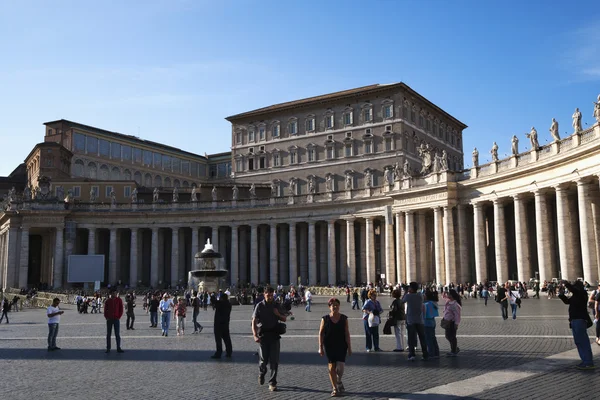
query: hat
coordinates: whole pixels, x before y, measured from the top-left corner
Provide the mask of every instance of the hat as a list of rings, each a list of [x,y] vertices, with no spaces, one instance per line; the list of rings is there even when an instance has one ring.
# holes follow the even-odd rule
[[[166,293],[164,293],[163,296],[163,298],[169,297],[170,296]]]

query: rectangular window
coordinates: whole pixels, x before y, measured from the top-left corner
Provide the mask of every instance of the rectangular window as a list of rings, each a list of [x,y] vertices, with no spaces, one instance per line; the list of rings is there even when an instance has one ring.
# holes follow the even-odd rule
[[[153,164],[154,168],[161,168],[162,166],[162,155],[158,153],[153,153]]]
[[[334,159],[335,157],[335,150],[333,146],[327,148],[327,158],[330,159]]]
[[[422,127],[424,126],[424,120],[423,116],[420,115],[419,118],[419,126]]]
[[[290,152],[290,164],[296,164],[297,160],[297,156],[296,152]]]
[[[142,163],[142,150],[138,148],[134,148],[133,151],[133,159],[135,163]]]
[[[273,166],[275,167],[279,167],[280,165],[280,156],[277,152],[276,154],[273,154]]]
[[[266,159],[263,155],[261,158],[260,156],[259,164],[259,168],[263,169],[266,168]]]
[[[254,158],[249,158],[248,161],[248,170],[250,171],[254,170]]]
[[[243,164],[241,159],[236,159],[236,171],[238,172],[242,172],[243,170],[242,164],[243,166]]]
[[[73,151],[76,152],[84,152],[85,148],[86,136],[82,134],[78,133],[74,133],[73,138]]]
[[[121,145],[117,143],[111,143],[111,158],[116,160],[120,160],[121,158]]]
[[[431,122],[428,118],[425,122],[426,122],[426,130],[429,131],[430,131],[431,127]]]
[[[190,173],[190,162],[188,161],[183,161],[181,162],[181,166],[182,174],[185,175],[189,175]]]
[[[311,162],[317,161],[315,155],[316,153],[314,148],[310,148],[309,150],[308,148],[308,161]]]
[[[203,178],[201,177],[206,177],[206,164],[201,163],[200,165],[199,163],[198,177]]]
[[[217,175],[217,166],[213,164],[214,165],[209,165],[209,177],[211,178],[215,178]]]
[[[392,105],[388,105],[385,105],[383,109],[383,114],[384,118],[392,118],[393,116],[393,112]]]
[[[224,177],[228,176],[231,169],[230,163],[219,163],[217,166],[217,176],[220,177]]]
[[[402,110],[403,112],[403,118],[406,119],[408,118],[408,109],[405,105]]]
[[[334,127],[334,115],[332,114],[326,116],[326,128],[329,129],[333,129]]]
[[[254,130],[250,130],[248,133],[248,141],[250,142],[254,142],[255,140],[255,132]]]
[[[112,190],[113,192],[113,187],[111,186],[106,186],[105,189],[105,196],[106,198],[110,198],[111,194]]]
[[[280,131],[280,126],[278,125],[274,125],[272,129],[272,135],[275,139],[275,137],[279,137]]]
[[[343,122],[344,120],[344,125],[351,125],[352,123],[352,113],[350,112],[348,112],[344,114]]]
[[[265,129],[264,127],[260,127],[259,130],[259,140],[264,141],[265,139]]]
[[[372,145],[371,141],[366,141],[364,147],[364,152],[365,154],[369,154],[372,153]]]
[[[310,118],[306,120],[306,130],[307,132],[311,132],[315,130],[315,120],[312,118]]]
[[[411,122],[414,122],[412,123],[416,122],[416,114],[414,110],[411,110]]]
[[[289,134],[293,135],[297,134],[297,122],[295,121],[293,121],[288,124],[288,130]]]
[[[92,154],[97,155],[98,151],[98,139],[93,137],[88,137],[86,141],[86,149],[88,154]]]
[[[72,189],[73,197],[75,198],[79,198],[81,195],[81,187],[79,186],[74,186]]]
[[[198,163],[196,162],[191,162],[191,176],[195,178],[196,177],[198,177]]]
[[[125,186],[124,189],[124,196],[126,199],[130,197],[131,195],[131,187],[129,186]]]
[[[101,139],[99,141],[99,152],[100,156],[109,157],[110,153],[110,144],[108,141]]]
[[[385,150],[388,151],[392,151],[392,139],[390,138],[386,138],[385,141]]]
[[[181,171],[181,163],[179,159],[177,158],[172,158],[172,171],[179,174]]]
[[[144,150],[143,153],[143,164],[147,166],[151,166],[152,164],[152,162],[153,156],[151,151]]]
[[[236,143],[238,144],[242,144],[242,133],[240,132],[239,131],[236,135]]]
[[[132,147],[128,146],[123,145],[121,149],[122,153],[122,160],[130,162],[132,157],[131,148]]]
[[[371,109],[365,109],[363,113],[364,117],[364,122],[371,122],[372,118],[372,116]]]
[[[345,145],[345,157],[351,157],[353,154],[352,147],[351,145],[347,145],[346,147]]]
[[[171,171],[172,167],[171,163],[171,159],[170,157],[166,155],[162,155],[162,166],[165,171]]]

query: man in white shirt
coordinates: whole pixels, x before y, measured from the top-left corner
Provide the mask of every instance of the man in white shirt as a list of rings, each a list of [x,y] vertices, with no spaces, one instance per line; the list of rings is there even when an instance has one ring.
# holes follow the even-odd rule
[[[56,346],[56,338],[58,333],[60,317],[64,312],[58,308],[61,299],[54,297],[52,305],[47,308],[48,325],[49,329],[48,342],[48,351],[60,350],[60,348]]]
[[[228,287],[224,293],[229,297],[231,296],[231,293]]]
[[[310,312],[311,312],[312,295],[310,291],[307,289],[305,293],[305,300],[306,304],[305,311]]]
[[[170,322],[171,309],[174,307],[173,302],[167,292],[163,296],[163,300],[160,301],[159,305],[159,309],[161,312],[161,320],[162,336],[168,336],[168,333]]]

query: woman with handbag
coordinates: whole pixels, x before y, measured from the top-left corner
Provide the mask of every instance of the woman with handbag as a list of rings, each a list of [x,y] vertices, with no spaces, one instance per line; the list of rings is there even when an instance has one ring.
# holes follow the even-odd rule
[[[451,350],[447,355],[454,358],[460,350],[457,344],[456,334],[461,318],[462,305],[460,297],[455,290],[451,289],[448,293],[444,293],[444,297],[446,300],[443,317],[441,324],[442,328],[445,329],[445,337],[450,342]]]
[[[512,290],[514,288],[510,288],[507,290],[508,294],[508,299],[511,307],[512,313],[512,319],[515,320],[517,316],[517,309],[521,302],[521,296],[518,291]]]
[[[352,355],[351,343],[347,317],[339,312],[340,302],[337,298],[331,298],[328,302],[330,313],[322,318],[319,333],[319,355],[327,354],[329,376],[333,389],[331,396],[336,397],[342,394],[345,390],[342,380],[344,369],[346,355]]]
[[[405,303],[400,299],[401,293],[400,289],[396,289],[392,291],[392,296],[394,299],[390,307],[390,316],[395,320],[395,324],[393,325],[396,342],[396,348],[392,351],[397,352],[403,352],[406,334],[406,324]]]
[[[379,347],[379,332],[380,316],[383,311],[381,305],[377,299],[377,293],[373,288],[367,294],[368,299],[364,304],[362,308],[363,314],[363,320],[366,338],[366,349],[369,353],[374,346],[374,351],[382,351]]]

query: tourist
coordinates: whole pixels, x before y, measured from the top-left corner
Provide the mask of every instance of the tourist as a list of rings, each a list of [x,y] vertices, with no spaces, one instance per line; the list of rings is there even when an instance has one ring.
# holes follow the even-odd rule
[[[162,336],[167,337],[170,324],[170,316],[171,310],[174,306],[173,303],[169,297],[168,293],[164,293],[162,299],[159,304],[159,309],[161,313],[161,320]]]
[[[123,303],[117,293],[116,289],[110,289],[110,298],[105,301],[104,314],[107,324],[107,340],[106,353],[109,353],[111,348],[111,337],[113,326],[114,328],[115,336],[118,353],[124,353],[121,347],[120,326],[120,319],[123,314]]]
[[[512,319],[515,320],[517,316],[517,309],[520,305],[521,294],[517,291],[511,289],[515,289],[509,287],[507,290],[508,300],[510,304],[512,313]]]
[[[381,315],[383,311],[381,305],[377,299],[377,293],[375,289],[371,289],[368,293],[368,299],[364,304],[362,308],[363,314],[363,321],[366,339],[366,351],[370,353],[373,347],[376,352],[382,351],[379,347],[379,327]]]
[[[356,310],[354,309],[360,310],[360,307],[358,303],[359,301],[359,293],[358,289],[355,289],[352,295],[352,310]]]
[[[457,344],[457,339],[456,335],[458,327],[460,323],[461,317],[462,303],[459,294],[452,288],[448,293],[444,293],[444,297],[446,301],[444,310],[443,319],[447,321],[447,325],[445,328],[445,337],[450,342],[451,350],[447,355],[451,357],[456,357],[460,350]]]
[[[274,301],[274,288],[268,287],[265,291],[264,300],[258,303],[254,309],[252,317],[252,329],[254,341],[260,344],[259,353],[259,385],[264,384],[268,363],[270,368],[269,387],[269,391],[277,391],[277,378],[280,350],[280,334],[278,328],[279,321],[286,322],[286,317],[283,310]]]
[[[184,335],[185,324],[186,312],[187,311],[186,302],[184,297],[180,297],[175,307],[176,323],[177,336]]]
[[[197,320],[202,302],[199,296],[202,294],[194,293],[193,300],[192,298],[191,304],[193,308],[193,322],[194,330],[193,334],[197,334],[203,331],[203,327]]]
[[[149,312],[150,316],[150,323],[151,323],[150,327],[157,327],[158,319],[158,313],[159,301],[157,298],[156,294],[152,294],[151,298],[148,302],[147,308],[147,312]]]
[[[487,304],[489,297],[489,292],[487,288],[487,287],[484,286],[481,291],[481,296],[484,300],[484,305],[487,306]]]
[[[392,292],[392,296],[394,299],[390,306],[390,316],[395,320],[394,331],[396,343],[396,348],[392,351],[397,352],[404,352],[404,339],[406,336],[406,324],[405,303],[400,299],[401,293],[401,289],[394,289]]]
[[[312,294],[308,288],[305,293],[305,303],[306,301],[305,311],[310,312],[311,312],[312,296]]]
[[[598,285],[598,289],[595,291],[596,295],[594,299],[594,312],[596,323],[596,345],[597,343],[600,347],[600,282]]]
[[[54,298],[52,304],[47,308],[48,326],[49,330],[48,339],[48,351],[60,350],[60,348],[56,346],[56,340],[59,328],[60,316],[65,312],[59,309],[60,298]]]
[[[210,358],[216,359],[220,359],[223,351],[222,346],[223,341],[225,344],[226,357],[229,358],[232,356],[232,345],[229,326],[230,322],[230,316],[232,307],[230,302],[229,297],[226,293],[222,293],[215,304],[214,323],[214,334],[216,345],[216,352]]]
[[[10,307],[8,299],[5,296],[4,298],[1,305],[2,313],[0,317],[0,324],[5,317],[7,325],[9,322],[8,316],[8,312]]]
[[[569,305],[569,320],[572,333],[580,358],[582,362],[575,367],[582,370],[591,370],[595,368],[593,358],[590,341],[586,330],[593,325],[587,310],[588,297],[581,281],[576,281],[573,285],[566,281],[562,281],[559,290],[559,297],[564,303]],[[573,296],[567,298],[565,295],[565,286]]]
[[[500,305],[503,320],[507,320],[508,318],[508,284],[506,284],[507,288],[503,287],[499,282],[498,284],[496,294],[496,300]]]
[[[439,358],[439,346],[435,334],[435,330],[436,326],[435,317],[439,316],[438,305],[437,303],[438,299],[438,295],[436,291],[427,290],[425,294],[425,300],[424,305],[425,309],[424,318],[424,328],[428,354],[432,358]]]
[[[131,294],[127,294],[126,297],[126,326],[127,330],[135,330],[133,326],[135,320],[134,309],[136,305],[135,304],[133,296]]]
[[[424,320],[424,311],[423,296],[418,292],[418,286],[417,282],[410,282],[408,292],[404,295],[403,300],[406,304],[406,321],[408,337],[408,344],[409,348],[408,361],[416,361],[416,356],[417,336],[418,338],[422,349],[423,359],[425,362],[429,356],[425,337]]]
[[[327,354],[329,376],[333,389],[331,396],[336,397],[342,394],[345,390],[342,380],[344,370],[346,355],[352,355],[351,343],[347,316],[339,312],[340,306],[340,301],[336,298],[331,298],[328,302],[330,313],[322,317],[319,333],[319,355]]]

